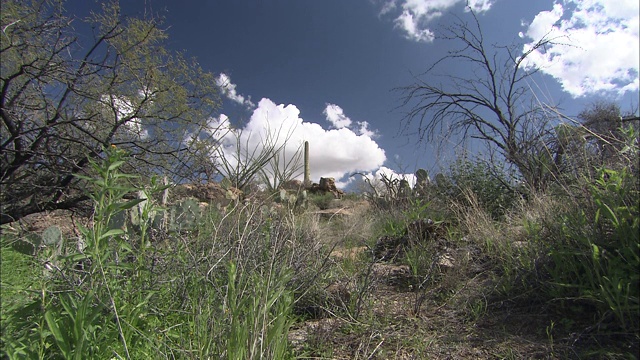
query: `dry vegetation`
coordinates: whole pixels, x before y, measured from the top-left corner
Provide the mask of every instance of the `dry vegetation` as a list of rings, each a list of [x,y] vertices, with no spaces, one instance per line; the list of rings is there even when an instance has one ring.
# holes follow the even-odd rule
[[[533,359],[634,358],[638,354],[637,291],[638,218],[637,199],[637,174],[610,171],[608,177],[577,184],[590,192],[590,196],[577,197],[562,187],[528,193],[526,197],[514,197],[510,206],[492,214],[482,193],[461,187],[455,197],[434,183],[427,194],[369,202],[353,194],[337,201],[318,195],[309,196],[306,208],[274,201],[274,197],[262,195],[229,202],[225,207],[207,206],[195,213],[196,223],[176,216],[182,227],[168,230],[127,226],[126,231],[110,232],[110,220],[126,207],[120,200],[125,180],[101,171],[110,165],[94,164],[106,181],[94,184],[95,204],[90,221],[70,220],[59,213],[30,218],[3,231],[2,270],[2,351],[4,358],[205,358],[422,359]],[[616,189],[617,213],[624,223],[596,221],[599,191],[612,181],[621,181]],[[27,241],[53,223],[63,227],[63,244],[38,245],[30,257],[15,251],[17,241]],[[588,269],[599,265],[604,277],[619,276],[622,291],[613,297],[621,307],[607,305],[605,295],[594,292]],[[613,263],[604,251],[612,251],[629,263]],[[601,247],[602,258],[594,263],[593,246]],[[87,247],[78,251],[77,239],[83,238]],[[619,249],[608,247],[609,238],[618,242]],[[91,225],[82,231],[79,224]],[[116,150],[112,157],[124,155]]]

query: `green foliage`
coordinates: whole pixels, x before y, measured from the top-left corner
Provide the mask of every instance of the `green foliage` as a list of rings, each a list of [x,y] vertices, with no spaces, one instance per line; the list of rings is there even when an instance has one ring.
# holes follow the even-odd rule
[[[331,204],[332,204],[335,198],[333,194],[329,193],[315,193],[317,194],[312,194],[308,196],[308,201],[312,204],[316,206],[321,210],[325,210],[331,208]]]
[[[421,183],[427,183],[429,180],[428,172],[426,170],[422,169],[418,169],[415,173],[417,183],[423,184]]]
[[[281,189],[275,192],[274,200],[278,203],[283,204],[290,210],[300,212],[307,208],[308,202],[308,194],[307,190],[290,191],[283,189]]]
[[[188,198],[182,200],[170,207],[170,218],[168,226],[170,230],[174,231],[189,230],[194,230],[197,226],[198,222],[201,217],[201,211],[199,203],[195,198]]]
[[[108,148],[104,162],[91,164],[99,178],[85,178],[92,186],[90,196],[94,201],[95,209],[93,227],[81,230],[87,245],[83,252],[69,250],[53,262],[51,275],[38,280],[33,298],[8,303],[3,290],[3,322],[2,353],[9,358],[168,358],[221,358],[236,359],[255,358],[280,359],[292,357],[287,338],[293,318],[294,301],[305,295],[324,264],[318,253],[320,249],[308,233],[289,226],[290,220],[273,218],[294,215],[274,213],[260,206],[231,208],[226,216],[203,213],[195,200],[186,199],[176,205],[173,216],[182,226],[189,224],[189,231],[174,231],[171,244],[165,250],[149,240],[147,227],[154,225],[149,215],[161,211],[148,200],[123,200],[123,196],[137,190],[129,185],[132,177],[120,171],[129,154],[115,148]],[[124,228],[113,222],[117,216],[137,207],[140,215],[137,229],[133,230],[126,219]],[[157,189],[153,184],[145,191],[150,195]],[[75,271],[80,263],[83,270]],[[47,231],[56,236],[57,231]]]
[[[135,331],[121,325],[120,320],[131,315],[127,306],[123,305],[122,294],[131,294],[141,283],[141,276],[125,276],[136,274],[133,264],[120,260],[132,253],[132,246],[126,242],[124,229],[111,226],[113,217],[139,204],[141,200],[122,200],[123,196],[135,190],[126,184],[132,177],[118,171],[127,158],[126,152],[113,148],[104,150],[106,157],[105,163],[90,163],[98,178],[85,177],[86,181],[94,186],[89,196],[94,200],[95,209],[93,227],[81,229],[86,246],[82,252],[63,247],[61,230],[52,226],[43,232],[43,244],[50,244],[41,252],[34,255],[41,257],[46,263],[47,276],[40,279],[38,295],[30,302],[19,304],[9,310],[7,320],[18,336],[13,339],[2,338],[8,354],[23,348],[21,344],[31,341],[35,346],[35,352],[27,353],[17,352],[32,358],[40,358],[46,354],[56,354],[66,359],[103,358],[115,352],[124,354],[129,357],[128,342]],[[16,320],[19,315],[27,315],[30,321],[25,323]],[[84,270],[76,273],[75,268],[80,261]]]
[[[104,325],[99,323],[102,315],[102,307],[93,303],[95,299],[93,293],[89,292],[82,299],[76,298],[77,294],[69,293],[60,295],[58,299],[61,306],[53,306],[49,306],[44,315],[48,327],[63,358],[68,359],[84,359],[105,356],[106,349],[100,349],[100,345],[106,342],[105,339],[100,339],[101,336],[105,336],[106,332],[102,331]]]
[[[156,16],[142,18],[124,17],[117,1],[105,2],[101,9],[83,18],[66,12],[63,0],[41,1],[3,0],[0,21],[3,34],[0,38],[0,63],[3,111],[0,126],[0,150],[5,156],[0,167],[0,181],[12,191],[0,191],[1,223],[11,222],[33,213],[73,207],[85,199],[85,181],[74,174],[86,174],[90,159],[99,159],[104,146],[114,144],[135,154],[125,165],[127,171],[149,176],[161,170],[199,178],[202,167],[182,145],[186,137],[193,138],[202,132],[210,137],[218,131],[206,122],[216,108],[219,100],[213,74],[203,71],[198,64],[166,48],[167,34]],[[92,30],[91,36],[78,33],[76,29]]]
[[[405,233],[406,229],[406,222],[402,219],[389,217],[380,224],[381,228],[378,232],[384,235],[393,237],[397,237],[401,236]]]
[[[54,227],[39,234],[3,234],[2,269],[2,332],[0,352],[4,358],[160,358],[197,359],[294,358],[287,336],[297,315],[329,316],[349,322],[338,330],[351,337],[366,328],[382,329],[380,303],[386,300],[375,296],[383,276],[365,249],[358,258],[330,256],[331,249],[317,240],[318,217],[280,210],[270,202],[237,202],[223,210],[201,206],[195,199],[183,199],[167,209],[170,216],[169,229],[154,222],[163,214],[151,195],[163,189],[153,178],[142,199],[129,200],[137,179],[123,172],[129,159],[126,151],[111,148],[104,150],[105,161],[90,164],[95,177],[86,177],[95,209],[93,226],[81,231],[87,247],[80,251]],[[402,237],[407,243],[399,261],[409,266],[411,272],[400,277],[403,291],[411,290],[407,304],[393,306],[393,318],[403,310],[418,316],[426,304],[445,300],[450,307],[461,305],[459,314],[477,324],[495,310],[495,303],[505,307],[522,300],[527,307],[542,303],[546,309],[565,310],[564,304],[585,304],[596,310],[598,329],[637,334],[640,213],[638,176],[633,167],[599,168],[595,179],[584,178],[580,197],[567,193],[573,204],[537,213],[547,203],[521,202],[522,207],[505,207],[506,216],[488,215],[490,208],[476,200],[456,208],[458,217],[442,218],[434,190],[480,198],[498,189],[478,178],[482,172],[468,166],[428,187],[428,193],[408,197],[391,209],[375,212],[370,224],[376,236]],[[566,310],[547,333],[556,352],[560,347],[561,326],[577,320]],[[418,237],[408,224],[434,218],[435,236]],[[350,228],[349,247],[378,239],[360,234],[350,218],[339,225]],[[628,141],[624,155],[630,159],[637,154],[636,142]],[[23,254],[14,250],[18,238],[31,246]],[[340,284],[347,295],[327,291],[331,284]],[[393,356],[394,352],[381,342],[377,353]],[[333,221],[330,238],[342,237]],[[451,224],[444,235],[439,219]],[[439,264],[445,254],[454,266]],[[466,194],[456,187],[467,183]],[[328,193],[326,207],[334,200]]]
[[[638,330],[637,320],[640,314],[640,303],[638,298],[640,277],[640,207],[637,200],[640,195],[637,186],[638,177],[624,169],[618,171],[602,168],[594,184],[589,185],[592,208],[578,208],[563,216],[561,232],[563,239],[551,249],[552,262],[549,271],[552,277],[551,290],[555,297],[573,297],[591,302],[599,311],[600,316],[604,317],[609,311],[616,316],[618,325],[627,330]]]
[[[0,337],[0,354],[5,354],[10,358],[36,358],[38,349],[37,345],[40,341],[39,334],[28,330],[32,326],[31,322],[36,319],[41,310],[40,302],[36,295],[39,283],[43,276],[42,271],[34,265],[33,253],[26,255],[20,252],[15,251],[12,247],[7,245],[11,240],[3,231],[3,243],[0,252],[0,276],[2,290],[0,294],[0,321],[2,325],[2,333]]]
[[[427,194],[430,183],[430,179],[427,171],[423,169],[419,169],[415,172],[416,182],[413,190],[414,196],[423,197]]]
[[[468,204],[469,199],[467,192],[470,192],[484,209],[488,211],[494,219],[500,219],[507,211],[511,209],[520,196],[509,186],[511,177],[501,169],[479,160],[474,161],[464,158],[457,161],[450,169],[450,174],[436,177],[436,189],[440,197],[457,201]]]
[[[286,283],[290,280],[290,276],[286,274],[275,274],[270,272],[265,274],[254,274],[238,278],[237,266],[231,262],[228,267],[228,284],[226,297],[228,301],[223,308],[224,312],[229,314],[230,320],[230,328],[227,341],[227,355],[229,359],[265,358],[274,359],[286,359],[289,352],[287,344],[287,334],[292,323],[291,316],[293,296],[286,288]],[[246,292],[250,286],[252,296],[247,296]]]

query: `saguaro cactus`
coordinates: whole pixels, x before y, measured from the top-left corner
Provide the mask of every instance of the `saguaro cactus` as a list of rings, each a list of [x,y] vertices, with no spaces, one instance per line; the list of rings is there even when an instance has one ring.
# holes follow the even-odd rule
[[[304,146],[304,186],[308,188],[311,184],[310,179],[310,175],[309,154],[309,145],[308,141],[305,141]]]

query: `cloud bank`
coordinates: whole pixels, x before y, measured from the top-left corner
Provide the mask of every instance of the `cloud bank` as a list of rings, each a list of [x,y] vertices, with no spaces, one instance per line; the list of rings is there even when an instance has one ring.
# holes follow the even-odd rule
[[[477,13],[487,12],[492,6],[495,0],[391,0],[383,2],[379,15],[397,14],[394,21],[395,27],[401,29],[404,33],[407,39],[418,42],[431,42],[435,39],[435,35],[428,27],[429,23],[436,19],[441,17],[446,11],[455,6],[462,5],[468,5],[467,10],[471,10]]]
[[[639,85],[640,44],[639,33],[640,23],[639,19],[640,5],[637,0],[564,0],[556,2],[551,10],[540,12],[519,36],[533,40],[524,46],[524,51],[528,50],[543,37],[556,38],[563,43],[536,50],[526,60],[526,66],[539,68],[543,72],[557,79],[561,84],[564,90],[574,97],[578,97],[601,92],[614,92],[620,94],[630,91],[638,91]]]
[[[282,157],[290,160],[301,147],[305,141],[309,141],[310,151],[310,169],[311,181],[318,182],[320,177],[333,177],[337,180],[342,179],[356,171],[369,172],[380,168],[386,159],[385,151],[372,139],[373,132],[369,130],[367,122],[353,122],[346,116],[341,108],[334,104],[328,104],[324,112],[327,119],[332,125],[333,129],[325,129],[317,123],[305,121],[301,118],[299,109],[294,105],[277,104],[268,98],[263,98],[254,110],[248,123],[240,131],[240,144],[250,150],[261,149],[266,139],[273,141],[277,145],[285,145]],[[236,133],[229,132],[222,139],[225,150],[230,156],[236,145]],[[212,127],[218,127],[229,120],[224,114],[218,118],[212,120]],[[345,182],[338,182],[338,186],[345,186]],[[355,124],[354,130],[348,128]],[[301,173],[299,179],[303,178]]]

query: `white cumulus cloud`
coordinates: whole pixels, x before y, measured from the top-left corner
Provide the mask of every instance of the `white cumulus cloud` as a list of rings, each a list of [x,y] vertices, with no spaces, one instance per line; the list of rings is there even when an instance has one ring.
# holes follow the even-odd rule
[[[409,39],[420,42],[432,42],[435,38],[434,33],[430,30],[426,28],[422,28],[421,23],[424,22],[423,17],[411,12],[412,11],[405,10],[395,21],[396,27],[400,28],[406,32],[405,36]]]
[[[375,138],[379,136],[378,135],[375,131],[369,129],[369,123],[366,121],[360,121],[362,122],[357,122],[358,126],[358,127],[355,131],[360,135],[362,135],[367,136],[371,138]]]
[[[468,8],[469,8],[475,12],[485,12],[491,9],[492,6],[494,1],[492,0],[470,0],[468,3]]]
[[[490,10],[495,0],[391,0],[383,3],[380,15],[385,15],[400,11],[394,21],[396,27],[401,29],[405,34],[405,38],[419,42],[431,42],[435,39],[435,35],[428,27],[430,22],[442,16],[446,11],[455,6],[462,5],[466,5],[468,10],[470,9],[478,13],[481,13]]]
[[[344,110],[339,106],[334,104],[327,104],[325,109],[323,113],[326,117],[327,121],[330,122],[333,127],[337,129],[347,128],[359,135],[364,135],[373,138],[377,137],[377,133],[369,129],[369,123],[366,121],[356,121],[355,123],[348,117],[344,114]]]
[[[555,2],[552,9],[538,13],[521,36],[532,41],[525,45],[523,50],[527,51],[539,40],[545,36],[558,39],[558,43],[534,51],[526,60],[526,67],[535,67],[558,80],[565,91],[575,97],[602,92],[614,92],[621,94],[628,91],[638,91],[639,85],[640,44],[639,33],[640,21],[640,3],[636,0],[563,0]]]
[[[285,144],[283,156],[288,159],[292,158],[306,140],[310,144],[310,169],[311,181],[318,182],[320,177],[333,177],[338,180],[356,171],[370,172],[380,168],[386,159],[385,152],[373,139],[370,131],[366,122],[357,123],[361,128],[355,131],[343,126],[332,129],[325,129],[318,124],[305,121],[301,118],[299,109],[294,105],[277,104],[264,97],[258,104],[249,121],[241,130],[240,143],[251,151],[261,148],[265,139],[270,139],[277,145]],[[346,122],[346,117],[338,105],[327,106],[325,113],[326,117],[335,116],[339,121]],[[235,147],[236,136],[232,133],[228,133],[223,139],[223,143],[231,152]],[[224,114],[219,118],[211,120],[217,125],[229,120]],[[367,131],[360,131],[363,127]]]
[[[239,104],[244,105],[250,108],[254,108],[255,104],[251,101],[250,97],[246,97],[240,94],[238,94],[236,89],[237,85],[231,82],[231,80],[229,76],[223,73],[221,73],[215,80],[216,84],[220,89],[223,94],[229,99]]]
[[[346,127],[349,127],[352,123],[351,119],[344,115],[344,111],[340,106],[333,104],[328,104],[323,112],[328,120],[334,127],[338,129]]]

